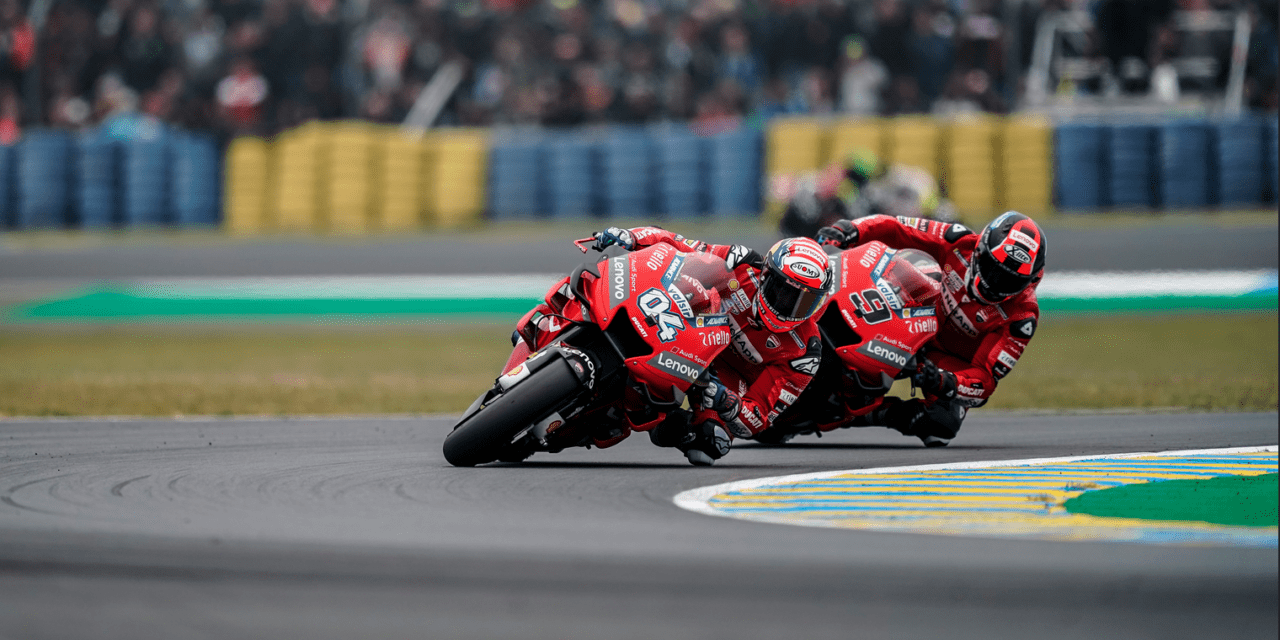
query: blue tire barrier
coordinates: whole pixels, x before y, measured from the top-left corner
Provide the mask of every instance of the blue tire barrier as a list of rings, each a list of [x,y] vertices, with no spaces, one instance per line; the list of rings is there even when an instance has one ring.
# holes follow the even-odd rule
[[[545,141],[538,137],[522,137],[505,138],[496,142],[490,152],[489,181],[489,207],[492,216],[496,219],[538,215],[546,212],[543,171]]]
[[[1265,132],[1263,136],[1264,150],[1264,161],[1265,183],[1267,187],[1266,202],[1275,203],[1280,199],[1280,189],[1278,183],[1278,177],[1280,177],[1280,169],[1277,155],[1280,151],[1280,140],[1278,122],[1274,116],[1265,120]]]
[[[1265,150],[1263,121],[1252,118],[1243,118],[1216,123],[1211,127],[1213,147],[1214,173],[1212,181],[1216,192],[1216,202],[1221,206],[1242,206],[1255,205],[1264,200],[1265,194],[1264,156]]]
[[[736,131],[719,134],[709,138],[709,151],[709,208],[712,214],[727,215],[757,215],[761,206],[761,187],[763,144],[763,135],[755,129],[744,128]]]
[[[83,136],[77,142],[77,154],[76,206],[80,226],[87,228],[105,228],[120,223],[119,202],[120,190],[119,185],[120,151],[118,143],[105,137]]]
[[[16,208],[16,192],[14,180],[17,157],[17,148],[13,145],[0,145],[0,229],[11,227],[15,224]]]
[[[650,136],[639,128],[619,127],[612,130],[601,145],[602,189],[605,213],[612,215],[647,216],[652,215],[656,207],[654,182],[654,146]]]
[[[1104,205],[1112,207],[1151,207],[1155,205],[1156,191],[1155,154],[1155,129],[1153,125],[1117,125],[1109,128],[1107,139],[1107,154]]]
[[[553,216],[581,217],[596,213],[599,209],[597,154],[596,145],[590,140],[574,135],[565,135],[554,140],[547,145],[546,174],[547,210]]]
[[[127,226],[154,226],[172,222],[168,191],[171,183],[169,148],[167,136],[162,135],[152,139],[127,141],[124,146],[123,182],[123,219]]]
[[[1090,123],[1073,123],[1060,126],[1055,130],[1054,160],[1055,170],[1054,175],[1057,204],[1061,209],[1096,209],[1104,206],[1105,163],[1104,158],[1104,129],[1101,125]]]
[[[1210,130],[1206,123],[1193,121],[1167,123],[1159,127],[1158,134],[1160,205],[1167,208],[1201,208],[1213,203],[1210,180],[1212,155]]]
[[[685,217],[704,213],[707,208],[707,142],[685,129],[656,133],[655,138],[658,164],[657,177],[658,211],[670,217]]]
[[[53,228],[63,226],[69,222],[71,199],[73,145],[70,133],[54,130],[34,130],[26,133],[18,149],[16,185],[18,194],[16,227],[21,228]]]
[[[219,157],[216,141],[208,135],[180,133],[173,136],[170,151],[172,162],[172,205],[175,223],[184,226],[209,226],[217,224],[218,220],[220,186]]]

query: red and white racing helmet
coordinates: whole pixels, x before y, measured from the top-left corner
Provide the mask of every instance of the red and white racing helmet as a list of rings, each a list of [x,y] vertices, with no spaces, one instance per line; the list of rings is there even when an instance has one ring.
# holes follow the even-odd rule
[[[807,238],[793,238],[780,241],[771,248],[765,257],[765,264],[757,296],[756,305],[761,321],[773,332],[789,331],[810,318],[822,307],[830,293],[834,279],[828,256],[814,240]]]
[[[969,296],[985,304],[997,304],[1011,298],[1042,278],[1045,264],[1045,240],[1041,229],[1028,216],[1010,210],[994,220],[983,229],[973,253],[965,284]]]

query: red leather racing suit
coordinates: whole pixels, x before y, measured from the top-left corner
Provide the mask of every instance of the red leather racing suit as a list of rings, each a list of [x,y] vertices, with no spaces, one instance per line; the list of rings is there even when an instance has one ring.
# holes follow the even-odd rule
[[[817,370],[821,357],[821,340],[814,319],[809,319],[787,333],[772,333],[757,319],[754,304],[761,272],[743,262],[734,268],[737,288],[727,301],[732,331],[731,345],[713,362],[712,369],[722,383],[740,396],[739,416],[725,425],[733,436],[746,438],[763,430],[798,397]],[[656,227],[638,227],[629,230],[637,249],[665,242],[682,251],[707,252],[728,260],[733,252],[743,252],[743,247],[710,244],[687,238]],[[694,423],[719,418],[713,410],[695,406]]]
[[[941,265],[943,273],[943,289],[938,301],[937,314],[947,319],[940,323],[937,335],[927,346],[924,355],[941,368],[956,375],[958,402],[968,407],[978,407],[985,403],[1000,380],[1010,372],[1022,355],[1037,326],[1039,311],[1034,285],[1007,301],[994,305],[987,305],[972,299],[966,294],[964,284],[971,257],[979,237],[962,225],[915,218],[876,215],[850,221],[857,230],[857,243],[880,241],[893,248],[914,248],[928,253]]]

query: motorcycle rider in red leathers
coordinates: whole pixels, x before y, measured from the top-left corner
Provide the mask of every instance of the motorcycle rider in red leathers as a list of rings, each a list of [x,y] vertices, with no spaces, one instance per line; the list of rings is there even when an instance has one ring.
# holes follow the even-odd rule
[[[691,394],[692,413],[673,411],[649,432],[655,445],[680,448],[692,464],[710,464],[728,452],[731,437],[747,438],[767,428],[773,419],[795,401],[816,372],[821,358],[821,340],[813,315],[822,308],[832,288],[833,276],[827,255],[815,241],[805,238],[782,239],[764,256],[742,245],[714,245],[690,239],[656,227],[610,228],[595,234],[597,250],[616,245],[629,251],[665,243],[685,252],[707,252],[724,259],[736,278],[729,283],[734,292],[726,302],[732,330],[731,345],[714,361],[704,388]],[[642,420],[628,412],[629,421]]]
[[[912,381],[926,393],[923,399],[886,398],[883,405],[849,426],[883,425],[921,439],[927,447],[945,446],[955,437],[969,409],[984,405],[1001,379],[1010,373],[1035,333],[1039,312],[1035,291],[1045,271],[1045,238],[1040,228],[1028,217],[1012,210],[995,219],[977,235],[962,225],[914,218],[879,215],[853,220],[842,220],[817,232],[820,243],[843,248],[877,240],[897,249],[917,249],[928,253],[942,265],[942,294],[939,298],[937,313],[942,319],[936,337],[926,347]]]

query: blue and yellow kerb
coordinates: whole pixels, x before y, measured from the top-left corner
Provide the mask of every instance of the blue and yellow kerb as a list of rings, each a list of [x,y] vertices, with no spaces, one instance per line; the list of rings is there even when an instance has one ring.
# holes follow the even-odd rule
[[[1169,481],[1258,476],[1277,473],[1277,446],[963,463],[841,471],[757,479],[694,489],[675,496],[677,506],[709,515],[780,524],[879,531],[991,537],[1019,537],[1071,541],[1115,541],[1166,544],[1278,547],[1274,514],[1269,517],[1269,526],[1229,526],[1201,521],[1103,517],[1071,512],[1063,503],[1084,493],[1131,485]]]

